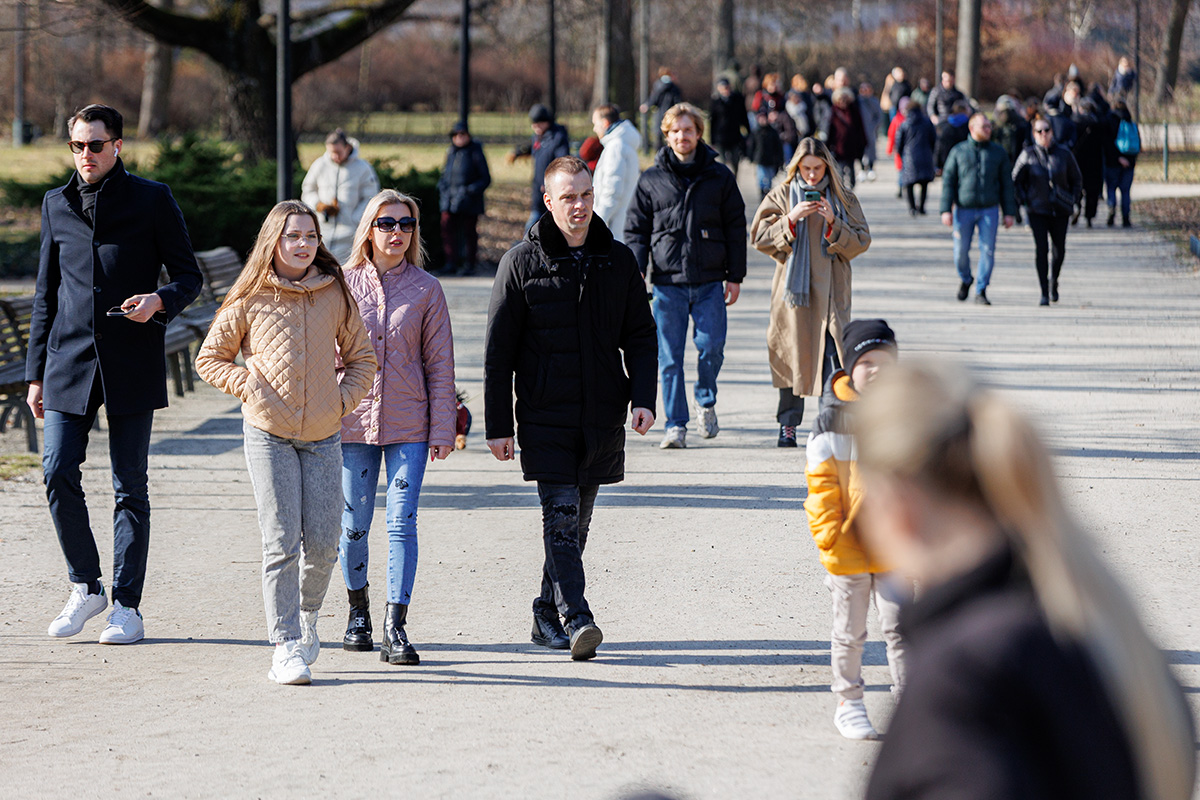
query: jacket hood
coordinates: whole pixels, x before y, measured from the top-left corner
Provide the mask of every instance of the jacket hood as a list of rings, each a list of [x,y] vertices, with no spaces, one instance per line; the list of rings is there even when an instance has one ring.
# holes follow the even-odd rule
[[[830,376],[824,387],[821,401],[822,409],[829,408],[839,412],[846,410],[848,406],[859,399],[859,395],[852,385],[849,374],[843,370],[839,369]]]
[[[698,165],[697,174],[716,161],[717,153],[702,139],[698,144],[694,163]],[[672,152],[669,146],[663,146],[655,156],[655,165],[673,173],[675,172],[673,164],[681,163],[672,158]]]
[[[616,142],[622,141],[636,150],[641,144],[641,133],[627,120],[620,120],[610,128],[600,140],[605,147],[614,146]]]
[[[281,278],[273,269],[267,273],[267,284],[275,291],[303,293],[311,293],[330,285],[335,281],[334,276],[326,273],[316,272],[307,275],[299,281],[292,281]]]
[[[549,260],[567,256],[570,249],[562,233],[557,226],[550,212],[548,210],[527,233],[525,239]],[[611,251],[614,239],[612,234],[602,219],[598,216],[593,214],[583,248],[588,255],[607,256]]]

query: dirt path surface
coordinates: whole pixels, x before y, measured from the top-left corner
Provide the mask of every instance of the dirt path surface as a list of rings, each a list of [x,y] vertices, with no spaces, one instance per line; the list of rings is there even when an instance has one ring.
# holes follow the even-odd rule
[[[65,571],[37,477],[0,484],[0,796],[347,796],[615,798],[648,787],[689,797],[859,797],[878,744],[843,741],[832,726],[829,663],[830,602],[804,518],[803,450],[778,450],[764,340],[772,265],[752,252],[749,278],[732,315],[718,405],[722,432],[683,451],[659,451],[661,425],[629,445],[627,481],[601,490],[586,557],[590,600],[606,638],[597,660],[579,664],[527,641],[542,555],[536,494],[513,465],[494,462],[482,441],[482,335],[490,284],[483,278],[447,279],[460,377],[478,421],[467,449],[428,469],[421,505],[421,559],[408,630],[423,659],[419,668],[389,667],[372,654],[323,649],[310,688],[270,684],[260,585],[260,540],[242,452],[238,403],[204,385],[157,416],[151,459],[153,538],[143,607],[148,638],[136,647],[99,646],[100,617],[70,641],[48,639],[44,629],[66,599]],[[1053,446],[1068,497],[1132,592],[1200,712],[1200,548],[1196,544],[1196,505],[1200,483],[1200,278],[1175,263],[1176,250],[1137,230],[1072,228],[1058,306],[1039,309],[1031,237],[1025,228],[1000,233],[990,308],[956,302],[950,235],[937,221],[935,188],[928,217],[910,218],[895,197],[894,172],[881,167],[879,181],[859,186],[875,243],[854,265],[854,315],[886,317],[898,333],[903,355],[947,356],[967,362],[1037,419]],[[104,564],[111,563],[110,484],[103,432],[99,432],[84,471]],[[874,620],[866,657],[867,707],[882,728],[891,709],[887,671]],[[337,573],[319,621],[322,637],[339,643],[348,604]],[[373,530],[372,593],[377,624],[382,616],[386,540],[380,511]]]

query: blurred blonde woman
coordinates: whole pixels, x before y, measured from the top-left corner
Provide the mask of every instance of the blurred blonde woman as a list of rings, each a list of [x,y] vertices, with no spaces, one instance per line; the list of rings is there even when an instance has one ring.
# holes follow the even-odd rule
[[[242,402],[245,456],[255,496],[263,546],[262,584],[269,640],[276,645],[268,678],[280,684],[310,684],[310,666],[320,653],[315,623],[336,561],[341,498],[341,421],[368,391],[377,366],[367,332],[334,256],[323,246],[317,214],[301,202],[287,200],[275,206],[266,217],[241,274],[218,311],[195,362],[201,378]],[[335,348],[341,361],[335,365]]]
[[[780,391],[776,417],[780,427],[778,447],[797,447],[796,429],[802,422],[805,396],[821,397],[826,382],[843,363],[842,340],[851,309],[851,260],[868,249],[872,238],[857,197],[842,184],[833,157],[823,143],[811,137],[801,140],[786,172],[786,179],[767,194],[755,214],[749,237],[756,248],[776,260],[767,337],[773,385]]]
[[[859,404],[855,424],[864,495],[860,526],[866,546],[923,587],[919,599],[901,610],[901,626],[909,642],[908,681],[875,766],[867,798],[1143,798],[1147,800],[1183,800],[1190,797],[1195,776],[1193,730],[1186,702],[1160,651],[1148,637],[1128,599],[1065,508],[1047,451],[1028,422],[997,396],[972,384],[963,374],[941,368],[903,364],[882,375]]]
[[[350,608],[343,649],[370,652],[374,647],[368,595],[368,536],[372,521],[381,463],[386,471],[387,586],[386,624],[381,644],[381,660],[391,664],[417,665],[420,658],[405,629],[418,558],[417,523],[419,497],[427,462],[446,458],[453,449],[455,433],[455,398],[453,342],[449,312],[439,281],[423,270],[425,256],[420,237],[420,208],[415,198],[387,188],[369,200],[353,238],[351,256],[344,269],[345,280],[359,308],[379,365],[366,396],[342,422],[342,484],[344,504],[339,552]]]

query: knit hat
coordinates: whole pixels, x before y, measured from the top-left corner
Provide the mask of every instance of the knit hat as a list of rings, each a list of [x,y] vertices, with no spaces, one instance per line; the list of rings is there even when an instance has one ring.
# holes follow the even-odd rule
[[[458,121],[450,128],[449,135],[452,137],[460,133],[470,133],[466,122]]]
[[[884,319],[858,319],[850,322],[846,325],[843,336],[843,345],[846,361],[844,368],[847,374],[851,373],[857,361],[864,353],[877,349],[886,349],[896,355],[898,349],[895,334]]]
[[[545,122],[553,122],[553,116],[549,108],[545,104],[537,103],[532,106],[529,112],[529,118],[532,123]]]

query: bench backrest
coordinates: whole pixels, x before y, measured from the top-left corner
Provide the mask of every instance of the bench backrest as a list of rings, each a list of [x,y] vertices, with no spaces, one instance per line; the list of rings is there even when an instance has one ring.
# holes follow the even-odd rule
[[[30,295],[18,297],[0,299],[0,366],[18,363],[26,358],[30,325],[34,297]]]
[[[219,304],[226,296],[241,273],[243,266],[242,262],[236,251],[230,247],[221,247],[211,250],[196,252],[196,258],[204,277],[203,297]]]

